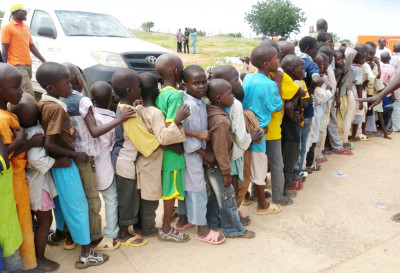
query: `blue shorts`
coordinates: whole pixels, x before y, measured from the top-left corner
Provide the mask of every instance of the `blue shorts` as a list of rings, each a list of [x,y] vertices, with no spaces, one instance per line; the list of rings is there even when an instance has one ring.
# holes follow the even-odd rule
[[[206,188],[199,192],[193,192],[185,191],[185,201],[179,200],[178,203],[178,215],[188,215],[188,222],[194,225],[203,226],[207,224],[206,218],[208,197]]]

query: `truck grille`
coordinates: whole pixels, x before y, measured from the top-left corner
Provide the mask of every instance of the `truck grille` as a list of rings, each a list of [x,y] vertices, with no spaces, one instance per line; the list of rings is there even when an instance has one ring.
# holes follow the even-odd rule
[[[144,70],[154,70],[155,68],[155,61],[159,56],[163,54],[164,53],[157,52],[151,53],[153,52],[146,52],[140,53],[134,52],[136,53],[123,53],[122,55],[129,66],[132,69],[137,70],[135,69]]]

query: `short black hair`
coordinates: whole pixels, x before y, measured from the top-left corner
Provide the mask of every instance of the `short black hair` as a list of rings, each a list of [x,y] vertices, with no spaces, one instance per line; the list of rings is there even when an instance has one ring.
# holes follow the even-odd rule
[[[365,43],[365,44],[372,46],[375,50],[377,47],[376,43],[372,41],[369,41]]]
[[[306,36],[302,38],[299,43],[299,47],[301,51],[301,52],[305,52],[305,51],[307,48],[311,49],[317,46],[317,40],[314,38],[310,36]]]
[[[93,84],[90,88],[90,93],[93,100],[96,104],[97,105],[102,108],[107,108],[110,103],[111,100],[112,102],[112,88],[110,84],[106,82],[102,81],[98,81]]]
[[[251,53],[251,62],[256,68],[261,69],[264,63],[268,61],[273,57],[271,52],[273,49],[276,53],[276,50],[274,46],[263,44],[261,43],[260,45],[253,49],[253,51]]]
[[[335,51],[328,46],[326,45],[324,46],[323,46],[319,48],[319,52],[321,52],[329,56],[333,56],[334,52]]]
[[[338,50],[334,50],[334,55],[335,59],[339,58],[340,54],[343,58],[344,56],[344,55],[342,51]]]
[[[327,58],[329,61],[329,56],[323,52],[320,51],[318,54],[319,55],[323,58],[324,62]]]
[[[49,85],[52,85],[56,83],[59,79],[61,75],[65,75],[69,74],[69,70],[63,65],[59,63],[53,62],[46,62],[42,64],[41,64],[37,70],[36,73],[36,79],[42,88],[46,90]]]
[[[270,46],[274,47],[277,51],[278,58],[280,59],[281,57],[281,49],[278,43],[272,39],[264,39],[260,44],[260,46],[267,45],[265,46]]]
[[[226,91],[230,89],[231,91],[232,87],[231,84],[227,81],[223,79],[212,79],[209,83],[208,87],[207,96],[212,103],[214,104],[216,101],[216,97]]]
[[[194,73],[204,73],[205,75],[205,70],[201,67],[198,65],[193,64],[188,66],[183,70],[182,78],[183,76],[183,80],[185,83],[189,83],[188,82]]]
[[[125,97],[127,88],[129,88],[134,85],[135,80],[139,79],[139,76],[137,72],[133,70],[129,69],[121,69],[114,72],[114,73],[111,80],[111,84],[113,89],[117,95],[121,98]]]
[[[317,37],[317,41],[320,42],[326,42],[328,40],[332,40],[333,43],[333,38],[331,34],[326,32],[321,32],[323,33],[319,33]]]
[[[143,100],[149,98],[155,99],[157,96],[159,92],[158,87],[158,82],[157,77],[153,74],[149,72],[144,72],[139,75],[141,81],[142,97]]]
[[[354,59],[354,60],[358,60],[361,56],[361,55],[365,55],[366,53],[366,52],[361,46],[357,46],[354,48],[357,52],[357,53]]]

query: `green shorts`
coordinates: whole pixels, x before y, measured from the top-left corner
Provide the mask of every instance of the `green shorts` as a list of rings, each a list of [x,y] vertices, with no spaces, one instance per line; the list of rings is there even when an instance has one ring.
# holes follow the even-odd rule
[[[184,200],[185,193],[184,188],[184,178],[183,169],[178,169],[180,170],[168,171],[162,171],[162,199],[165,200],[169,200],[173,198],[175,198],[179,200]]]

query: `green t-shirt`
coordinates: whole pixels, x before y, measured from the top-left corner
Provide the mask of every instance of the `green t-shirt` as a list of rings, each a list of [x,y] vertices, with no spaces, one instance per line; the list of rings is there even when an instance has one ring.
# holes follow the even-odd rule
[[[156,97],[156,105],[163,113],[165,117],[165,122],[168,123],[173,122],[177,111],[178,105],[183,106],[183,97],[181,93],[177,90],[171,86],[167,86],[160,90],[160,94]],[[184,155],[179,155],[169,150],[164,149],[163,158],[163,164],[162,168],[166,171],[170,171],[177,170],[185,168],[185,164]]]

